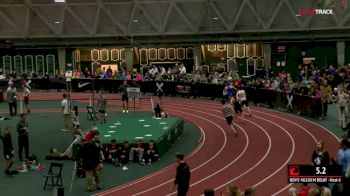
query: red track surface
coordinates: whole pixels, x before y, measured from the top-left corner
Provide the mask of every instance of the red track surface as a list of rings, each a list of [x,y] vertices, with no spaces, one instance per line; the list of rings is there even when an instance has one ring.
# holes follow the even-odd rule
[[[190,166],[192,172],[189,195],[201,195],[206,188],[214,188],[217,194],[226,190],[226,185],[235,184],[243,189],[247,186],[255,186],[257,196],[276,195],[287,195],[286,191],[290,185],[287,181],[287,164],[309,164],[315,141],[320,140],[325,141],[328,151],[334,156],[338,149],[338,140],[325,129],[309,121],[283,113],[276,112],[266,109],[252,108],[253,117],[245,117],[245,122],[236,124],[239,128],[239,137],[234,137],[231,130],[227,125],[221,113],[221,104],[217,102],[199,100],[164,98],[163,103],[165,108],[170,114],[190,121],[202,128],[203,134],[202,144],[186,161]],[[176,195],[169,191],[175,174],[176,165],[174,164],[155,173],[124,185],[99,193],[99,195]],[[143,100],[142,107],[151,109],[150,100]],[[109,104],[121,105],[120,101],[109,101]],[[84,94],[73,94],[77,97],[85,97],[90,95]],[[35,94],[30,98],[35,99],[43,96]],[[113,99],[116,96],[108,96]]]

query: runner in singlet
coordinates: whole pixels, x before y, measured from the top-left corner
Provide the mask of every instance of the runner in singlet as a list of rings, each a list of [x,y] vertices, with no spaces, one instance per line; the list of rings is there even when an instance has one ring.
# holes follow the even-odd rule
[[[238,91],[236,97],[239,102],[240,102],[242,107],[248,111],[250,117],[251,116],[252,116],[250,109],[248,105],[248,103],[245,90],[241,89],[239,90]]]
[[[238,133],[233,124],[233,108],[231,104],[230,105],[230,100],[227,98],[226,97],[222,110],[225,117],[226,121],[234,133],[235,136],[238,136]]]
[[[228,96],[229,99],[232,104],[232,98],[236,96],[236,92],[237,92],[236,88],[234,87],[232,83],[227,83],[227,84],[224,89],[223,96]]]

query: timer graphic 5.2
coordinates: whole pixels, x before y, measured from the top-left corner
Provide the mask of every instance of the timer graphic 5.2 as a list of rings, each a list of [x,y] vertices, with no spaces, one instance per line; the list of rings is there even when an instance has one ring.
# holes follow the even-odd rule
[[[321,182],[336,183],[341,182],[342,174],[342,168],[339,166],[323,166],[301,165],[289,165],[288,168],[288,182],[291,183],[300,183],[304,182],[313,183],[323,183]]]

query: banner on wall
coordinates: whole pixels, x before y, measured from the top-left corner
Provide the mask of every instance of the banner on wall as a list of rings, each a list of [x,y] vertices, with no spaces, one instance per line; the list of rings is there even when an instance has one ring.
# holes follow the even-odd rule
[[[314,57],[309,57],[307,58],[303,58],[303,64],[312,64],[313,60],[314,62],[316,58]]]
[[[176,92],[180,94],[189,94],[191,90],[191,86],[183,85],[177,85],[176,88]]]

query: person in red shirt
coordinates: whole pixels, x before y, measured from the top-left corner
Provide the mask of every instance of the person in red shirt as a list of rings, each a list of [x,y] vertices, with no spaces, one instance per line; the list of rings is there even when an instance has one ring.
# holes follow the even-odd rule
[[[299,191],[298,196],[308,196],[308,193],[310,189],[310,187],[308,187],[308,183],[303,183],[299,186],[301,186],[301,190]]]
[[[86,143],[90,141],[92,139],[91,134],[92,136],[92,133],[97,131],[97,130],[93,128],[89,130],[88,130],[85,135],[85,138],[86,142],[85,140]]]
[[[240,87],[242,82],[241,83],[241,78],[237,79],[235,82],[235,86]]]
[[[112,138],[111,143],[106,149],[106,153],[105,158],[106,156],[106,161],[111,162],[116,165],[117,165],[118,161],[118,150],[119,152],[118,148],[119,148],[117,144],[115,139],[113,139]]]
[[[287,77],[287,73],[283,70],[283,71],[279,73],[279,78],[283,79]]]

